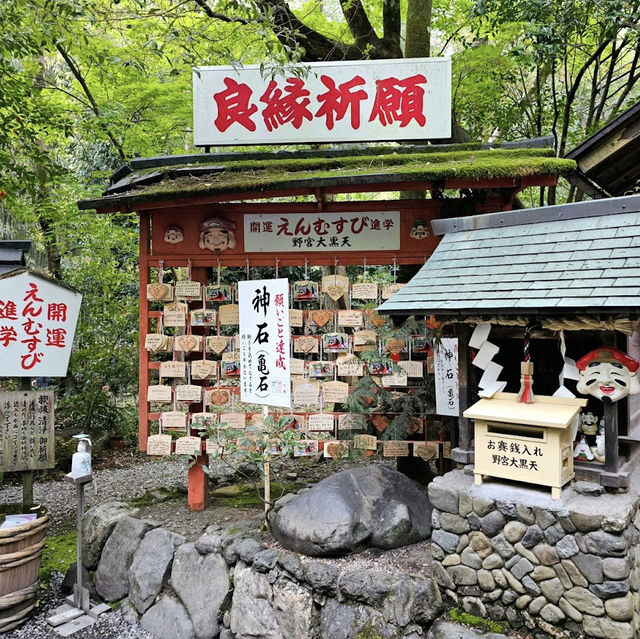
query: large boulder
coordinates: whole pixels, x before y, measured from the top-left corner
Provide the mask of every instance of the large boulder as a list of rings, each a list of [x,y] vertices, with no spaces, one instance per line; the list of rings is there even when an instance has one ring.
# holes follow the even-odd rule
[[[286,504],[278,511],[272,521],[272,532],[276,539],[286,548],[311,556],[327,556],[344,554],[369,546],[387,549],[415,543],[429,537],[431,530],[431,519],[432,507],[428,499],[407,477],[396,471],[381,465],[347,470],[328,477]]]
[[[82,561],[86,569],[93,570],[97,568],[104,546],[118,521],[126,516],[134,517],[139,513],[139,509],[131,506],[127,503],[114,500],[110,500],[97,505],[88,510],[84,515],[82,521]]]
[[[193,625],[183,605],[171,596],[161,596],[155,604],[145,612],[140,621],[142,628],[158,639],[196,639],[196,636]]]
[[[163,528],[158,528],[148,532],[143,539],[134,554],[132,563],[129,569],[129,599],[138,612],[143,613],[153,604],[168,576],[176,547],[186,542],[185,537],[173,533]]]
[[[229,571],[226,563],[222,556],[216,553],[202,554],[197,550],[194,543],[185,543],[179,547],[174,556],[171,574],[171,585],[185,607],[190,617],[197,639],[211,639],[218,636],[220,630],[219,617],[221,617],[221,607],[228,595],[230,586]]]
[[[95,577],[96,592],[106,601],[113,602],[124,598],[129,593],[129,576],[128,572],[132,562],[134,554],[146,533],[157,525],[150,522],[126,516],[119,520],[104,547]]]

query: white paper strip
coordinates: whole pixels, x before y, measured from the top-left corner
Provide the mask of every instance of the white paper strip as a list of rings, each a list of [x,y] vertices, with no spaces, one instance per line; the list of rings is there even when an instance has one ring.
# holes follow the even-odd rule
[[[486,342],[491,329],[491,323],[483,323],[477,325],[470,339],[469,344],[470,348],[480,349],[485,342]]]
[[[472,363],[480,369],[485,370],[493,358],[499,351],[499,347],[491,342],[486,341],[480,348]]]
[[[490,362],[485,371],[478,385],[482,389],[484,389],[496,382],[499,376],[503,369],[502,366],[494,362]]]

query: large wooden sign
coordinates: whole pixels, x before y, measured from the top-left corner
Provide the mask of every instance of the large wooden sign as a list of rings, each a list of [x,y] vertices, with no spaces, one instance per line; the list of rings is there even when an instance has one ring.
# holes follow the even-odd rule
[[[15,275],[10,274],[0,280],[0,377],[61,377],[66,375],[82,297],[79,293],[44,277],[24,270]]]
[[[55,464],[54,411],[54,391],[18,391],[0,393],[0,472],[9,472],[53,468]]]
[[[312,142],[369,141],[447,138],[451,137],[451,63],[449,58],[362,61],[354,63],[334,62],[303,64],[283,75],[264,77],[259,66],[235,67],[195,67],[193,77],[194,105],[194,140],[196,145],[307,143]]]

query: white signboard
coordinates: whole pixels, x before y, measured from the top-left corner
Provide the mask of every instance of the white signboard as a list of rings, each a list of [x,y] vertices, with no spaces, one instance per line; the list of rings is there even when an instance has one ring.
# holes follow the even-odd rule
[[[251,403],[283,407],[291,407],[290,361],[289,288],[287,279],[242,281],[238,283],[240,343],[240,373],[241,401]]]
[[[194,141],[196,145],[219,145],[367,141],[449,138],[451,134],[451,62],[449,58],[421,58],[417,59],[313,63],[302,65],[297,69],[300,77],[291,72],[285,75],[262,76],[259,66],[235,67],[195,67],[193,73],[194,113]]]
[[[296,252],[304,253],[316,251],[353,251],[400,250],[400,215],[398,211],[380,212],[293,214],[248,214],[244,216],[244,240],[245,252]]]
[[[0,279],[0,377],[61,377],[66,375],[82,297],[79,293],[38,275],[25,271]]]
[[[459,382],[458,359],[458,338],[443,338],[434,345],[434,363],[436,398],[436,414],[459,417]]]

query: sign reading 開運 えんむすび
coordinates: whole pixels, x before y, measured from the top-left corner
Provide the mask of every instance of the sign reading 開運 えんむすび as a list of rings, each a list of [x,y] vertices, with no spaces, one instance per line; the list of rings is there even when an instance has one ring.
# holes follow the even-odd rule
[[[258,66],[238,67],[194,67],[194,139],[196,145],[262,144],[353,141],[372,141],[447,138],[451,136],[451,64],[448,58],[315,63],[288,68],[283,75],[263,75]]]
[[[61,377],[66,375],[72,345],[76,328],[82,296],[72,289],[40,275],[26,271],[19,271],[0,278],[0,377]]]

